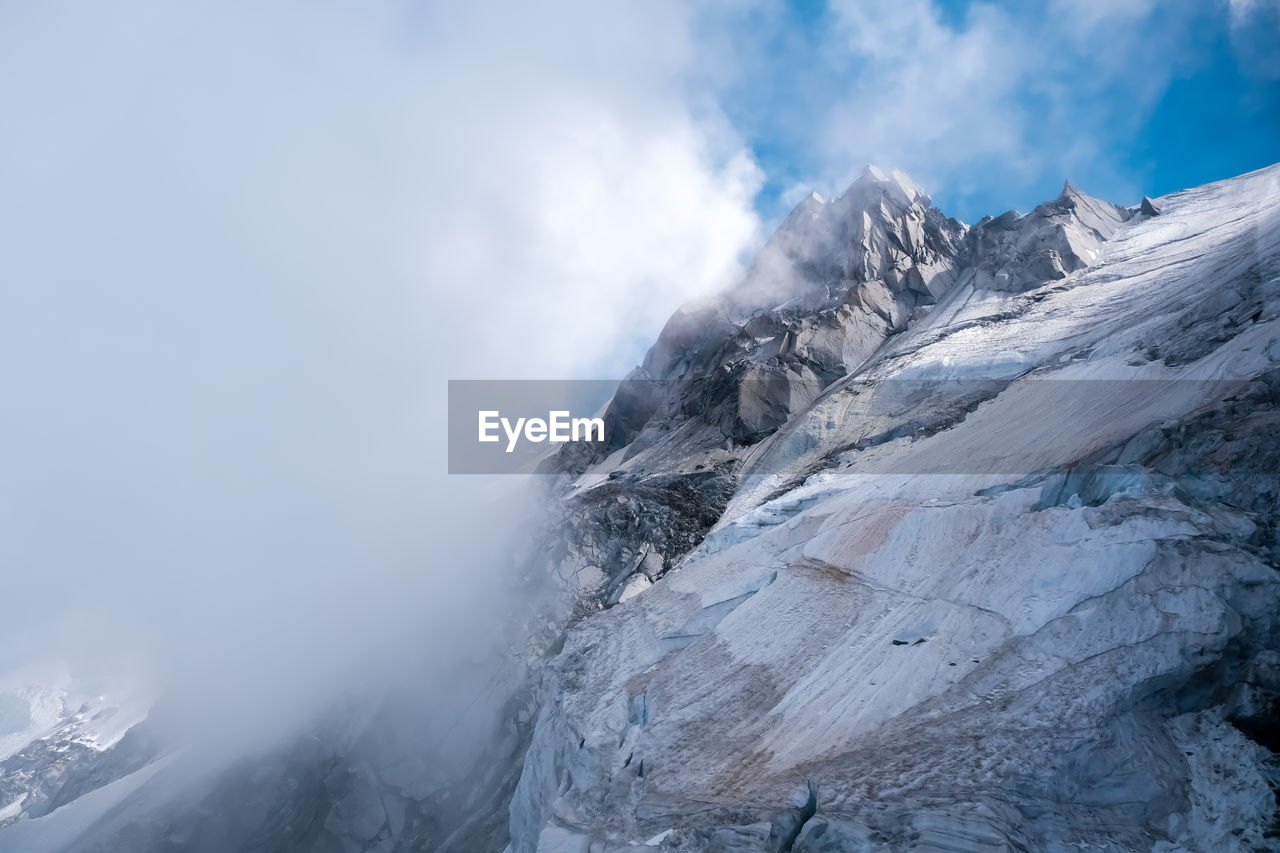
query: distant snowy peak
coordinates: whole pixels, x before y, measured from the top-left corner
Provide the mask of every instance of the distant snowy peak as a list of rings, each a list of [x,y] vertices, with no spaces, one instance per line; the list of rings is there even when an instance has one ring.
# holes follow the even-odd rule
[[[42,817],[79,796],[145,764],[153,755],[135,753],[135,762],[115,772],[119,759],[128,749],[116,751],[117,745],[131,737],[137,725],[147,718],[151,702],[140,695],[98,694],[75,681],[61,666],[30,666],[23,671],[0,676],[0,829],[23,819]]]

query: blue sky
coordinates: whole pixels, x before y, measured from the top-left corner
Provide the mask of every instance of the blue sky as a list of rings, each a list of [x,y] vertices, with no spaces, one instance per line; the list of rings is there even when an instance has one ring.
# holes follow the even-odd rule
[[[767,179],[756,203],[765,221],[776,221],[804,184],[837,193],[866,157],[910,172],[931,191],[938,206],[967,221],[1015,207],[1023,210],[1057,194],[1065,177],[1092,193],[1121,204],[1249,171],[1280,159],[1280,5],[1268,0],[1192,0],[1107,3],[1084,0],[976,3],[965,0],[833,3],[807,1],[754,7],[727,28],[741,74],[720,89],[720,104],[759,162]],[[928,97],[927,85],[940,79],[959,78],[948,102]],[[911,145],[917,121],[946,131],[925,145]],[[857,138],[867,112],[887,117],[868,140]],[[895,46],[885,53],[859,44],[854,28]],[[984,140],[982,124],[1006,130],[1002,137]],[[955,61],[954,54],[977,47],[968,62]]]

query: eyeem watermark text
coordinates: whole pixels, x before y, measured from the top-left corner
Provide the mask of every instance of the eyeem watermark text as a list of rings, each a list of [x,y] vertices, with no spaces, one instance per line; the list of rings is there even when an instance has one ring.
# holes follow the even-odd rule
[[[618,380],[450,380],[448,384],[448,467],[451,474],[510,474],[553,473],[560,470],[554,461],[563,454],[583,464],[605,458],[612,428],[605,407],[618,388]]]
[[[513,453],[521,437],[530,442],[566,443],[572,441],[604,441],[605,425],[603,418],[574,418],[568,410],[549,411],[547,419],[518,417],[513,421],[496,410],[483,410],[478,412],[478,440],[483,443],[500,442],[499,428],[507,440],[506,453]]]

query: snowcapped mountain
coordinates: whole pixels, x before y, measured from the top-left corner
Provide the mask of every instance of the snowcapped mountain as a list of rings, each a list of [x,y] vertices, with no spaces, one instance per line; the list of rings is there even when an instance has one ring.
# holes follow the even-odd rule
[[[1121,209],[1069,186],[1052,202],[967,225],[943,215],[907,176],[869,169],[838,199],[805,198],[762,249],[740,286],[680,309],[607,407],[604,445],[572,445],[545,463],[555,498],[521,565],[522,582],[539,595],[513,625],[509,654],[485,675],[484,701],[461,711],[471,737],[426,724],[433,696],[392,690],[333,708],[298,740],[205,777],[183,771],[185,756],[159,744],[135,709],[114,716],[20,685],[0,691],[0,851],[336,851],[489,850],[533,851],[1212,850],[1280,849],[1276,790],[1280,788],[1280,538],[1280,166]]]
[[[685,482],[724,503],[697,547],[614,569],[605,600],[627,600],[575,625],[550,669],[549,685],[512,807],[512,850],[949,850],[1244,850],[1275,846],[1276,728],[1280,681],[1277,475],[1280,471],[1280,168],[1276,167],[1121,210],[1067,186],[1059,198],[1025,215],[1010,212],[969,227],[945,218],[906,177],[869,171],[840,199],[803,201],[762,252],[742,289],[679,312],[611,405],[609,458],[571,461],[583,473],[571,500],[590,506],[594,489],[633,503],[636,518],[654,517],[642,497],[651,484]]]

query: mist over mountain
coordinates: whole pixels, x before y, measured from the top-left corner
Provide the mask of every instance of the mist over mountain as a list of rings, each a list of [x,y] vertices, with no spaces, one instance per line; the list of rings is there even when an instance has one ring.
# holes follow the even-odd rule
[[[551,477],[436,481],[433,557],[459,566],[475,582],[432,599],[436,575],[380,574],[347,601],[307,589],[325,575],[301,572],[265,600],[308,612],[316,676],[287,683],[306,651],[246,641],[270,714],[250,705],[254,691],[163,690],[28,663],[0,683],[0,851],[480,851],[1247,850],[1276,849],[1280,686],[1280,542],[1276,518],[1280,461],[1280,165],[1249,174],[1121,207],[1072,187],[1027,213],[1008,211],[967,224],[946,215],[908,175],[870,167],[840,196],[802,199],[733,286],[680,308],[604,410],[606,441],[562,450],[543,462]],[[236,661],[184,650],[171,658],[212,675]]]

